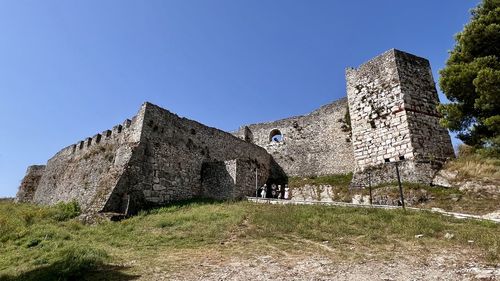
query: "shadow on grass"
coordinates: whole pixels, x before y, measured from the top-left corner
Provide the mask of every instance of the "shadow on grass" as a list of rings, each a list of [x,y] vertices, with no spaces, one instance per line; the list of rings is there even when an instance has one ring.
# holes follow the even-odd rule
[[[63,249],[57,253],[57,260],[54,261],[28,271],[22,272],[17,275],[11,276],[6,275],[0,276],[0,281],[23,280],[31,281],[32,280],[43,281],[56,280],[60,281],[69,280],[133,280],[139,277],[122,273],[127,267],[119,267],[105,264],[109,257],[104,250],[81,245],[74,245]]]
[[[31,271],[25,272],[16,276],[0,276],[0,281],[12,281],[16,280],[31,281],[51,281],[55,280],[59,281],[82,280],[107,280],[111,281],[126,280],[135,280],[139,278],[139,275],[132,275],[122,272],[129,267],[123,267],[101,264],[102,265],[97,265],[93,268],[80,268],[72,270],[64,267],[64,262],[58,262],[51,265],[37,268]]]
[[[174,202],[164,205],[164,207],[168,207],[173,206],[181,207],[189,205],[194,205],[192,204],[200,205],[219,204],[225,202],[230,202],[230,200],[220,200],[204,198],[194,198],[196,199],[181,200],[183,201]]]
[[[197,205],[204,205],[219,204],[223,203],[239,201],[240,200],[222,200],[202,198],[193,198],[195,199],[190,199],[173,202],[167,204],[155,205],[149,206],[141,209],[138,213],[139,214],[153,214],[158,212],[165,208],[179,208],[192,206]]]

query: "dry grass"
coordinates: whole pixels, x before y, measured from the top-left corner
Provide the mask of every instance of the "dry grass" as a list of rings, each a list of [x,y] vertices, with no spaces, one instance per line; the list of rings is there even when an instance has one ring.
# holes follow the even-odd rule
[[[500,182],[500,158],[483,153],[467,145],[460,145],[458,152],[458,158],[451,161],[446,164],[445,169],[449,171],[453,171],[458,173],[458,180],[466,180],[489,181]]]
[[[221,202],[196,201],[175,204],[146,212],[120,222],[106,222],[93,226],[84,225],[70,217],[74,216],[75,206],[43,207],[0,201],[0,280],[68,280],[85,270],[87,279],[130,280],[136,275],[146,275],[153,267],[170,272],[183,271],[195,262],[202,262],[204,255],[214,255],[223,260],[229,256],[248,257],[269,253],[275,254],[306,255],[323,252],[335,258],[345,260],[355,260],[368,256],[383,260],[391,256],[393,248],[404,249],[405,253],[415,255],[428,255],[412,248],[421,244],[434,251],[458,248],[470,249],[481,260],[494,263],[500,260],[500,225],[496,223],[454,219],[431,213],[413,211],[323,207],[319,206],[283,206],[256,204],[245,202]],[[454,233],[454,238],[450,240],[443,237],[447,233]],[[423,234],[423,238],[415,240],[416,234]],[[199,253],[197,258],[192,253]]]
[[[499,210],[500,206],[500,196],[495,194],[490,194],[483,192],[468,192],[462,191],[458,188],[454,187],[450,188],[434,187],[427,186],[427,185],[403,182],[402,185],[407,206],[430,209],[433,208],[440,208],[447,211],[465,213],[469,214],[484,215]],[[399,198],[399,189],[397,183],[391,183],[374,187],[373,195],[386,195],[392,198]],[[411,202],[407,199],[413,195],[417,200],[421,194],[426,200]],[[359,192],[364,195],[368,194],[368,190],[363,190]]]

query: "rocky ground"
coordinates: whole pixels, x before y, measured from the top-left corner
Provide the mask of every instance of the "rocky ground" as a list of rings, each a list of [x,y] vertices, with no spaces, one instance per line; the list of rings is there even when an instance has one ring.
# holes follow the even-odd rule
[[[388,280],[500,280],[500,267],[481,265],[465,252],[445,252],[424,258],[420,258],[414,255],[405,255],[385,261],[375,260],[363,260],[355,262],[343,261],[324,255],[309,256],[301,255],[290,255],[280,256],[264,255],[251,258],[214,256],[201,258],[179,272],[170,273],[166,272],[160,267],[152,268],[150,274],[145,274],[137,280]]]

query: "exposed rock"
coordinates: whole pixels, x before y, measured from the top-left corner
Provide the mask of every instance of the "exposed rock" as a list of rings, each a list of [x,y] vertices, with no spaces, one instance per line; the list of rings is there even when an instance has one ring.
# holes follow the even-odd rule
[[[444,236],[444,238],[449,239],[450,239],[454,238],[454,234],[448,233],[447,232]]]
[[[331,202],[335,200],[339,200],[334,192],[334,188],[330,185],[319,185],[319,186],[307,184],[301,187],[295,187],[291,190],[290,195],[290,199],[294,201],[316,201]]]
[[[484,192],[492,194],[500,194],[500,185],[491,184],[487,184],[475,181],[467,181],[459,183],[458,184],[459,190],[465,192],[473,192],[477,193],[480,192]]]
[[[357,194],[352,197],[352,203],[354,204],[358,204],[369,205],[370,203],[370,197],[367,195],[364,196],[359,194]]]
[[[437,186],[439,186],[449,188],[453,187],[452,181],[453,183],[456,179],[458,173],[455,171],[450,171],[443,169],[436,174],[432,181],[432,185]]]
[[[460,200],[461,196],[460,194],[451,194],[450,196],[450,200],[453,200],[451,201],[456,202]]]
[[[483,218],[488,219],[499,220],[500,222],[500,210],[497,210],[497,211],[490,213],[487,214],[482,216]]]

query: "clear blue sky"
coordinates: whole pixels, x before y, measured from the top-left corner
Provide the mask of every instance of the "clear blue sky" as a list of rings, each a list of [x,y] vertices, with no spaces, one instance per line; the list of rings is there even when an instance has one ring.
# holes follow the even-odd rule
[[[344,71],[346,67],[358,65],[390,48],[396,48],[430,59],[436,81],[437,71],[442,68],[454,43],[453,37],[469,19],[469,10],[477,5],[477,0],[421,0],[333,1],[251,0],[101,1],[0,0],[0,174],[0,196],[14,196],[28,164],[43,164],[61,148],[109,128],[134,115],[143,101],[150,101],[178,114],[227,131],[236,129],[243,124],[267,121],[310,112],[322,105],[345,96]]]

